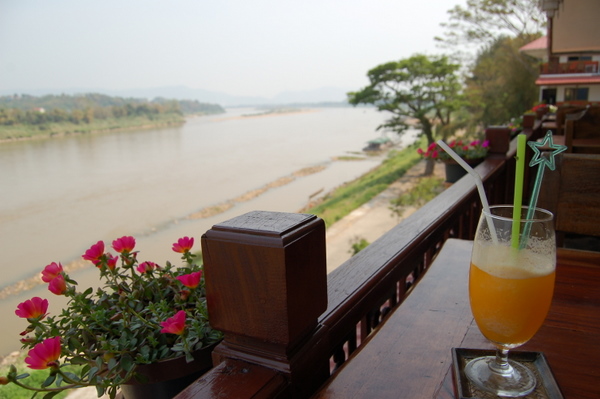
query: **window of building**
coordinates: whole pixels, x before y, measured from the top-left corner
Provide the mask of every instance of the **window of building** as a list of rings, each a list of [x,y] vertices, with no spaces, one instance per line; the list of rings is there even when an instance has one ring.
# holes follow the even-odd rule
[[[555,88],[547,89],[549,88],[545,89],[542,89],[542,102],[549,105],[553,105],[556,104],[557,91]]]
[[[592,59],[592,57],[590,56],[569,56],[568,59],[568,61],[591,61]]]
[[[589,88],[566,88],[565,91],[565,101],[582,100],[586,101],[588,100]]]

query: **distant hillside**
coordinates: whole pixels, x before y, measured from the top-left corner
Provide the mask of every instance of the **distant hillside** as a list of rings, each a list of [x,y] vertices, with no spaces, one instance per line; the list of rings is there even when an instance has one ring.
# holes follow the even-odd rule
[[[221,105],[202,103],[196,100],[172,100],[164,98],[157,98],[151,101],[141,99],[114,97],[95,93],[71,96],[66,94],[58,95],[48,95],[37,97],[30,95],[16,95],[0,97],[0,141],[30,138],[49,137],[68,134],[151,127],[178,125],[185,123],[185,115],[200,115],[225,113]]]
[[[167,86],[162,87],[116,90],[111,90],[83,88],[25,90],[0,90],[0,95],[8,95],[26,93],[31,95],[40,96],[63,93],[73,95],[80,93],[102,93],[106,95],[124,98],[130,98],[150,100],[159,97],[173,99],[183,99],[196,100],[202,103],[218,104],[224,107],[271,105],[308,104],[331,103],[347,103],[346,93],[352,90],[333,87],[325,87],[313,90],[299,91],[284,91],[272,97],[244,96],[238,96],[220,92],[191,88],[184,86]]]
[[[122,107],[128,104],[137,106],[143,104],[168,106],[173,109],[178,109],[183,115],[194,114],[211,114],[224,113],[225,111],[220,105],[207,103],[202,103],[196,100],[175,100],[162,97],[158,97],[150,101],[140,98],[131,98],[115,97],[97,93],[86,93],[88,94],[72,95],[61,94],[57,95],[49,94],[37,97],[32,95],[24,94],[9,95],[0,97],[0,108],[12,108],[25,111],[29,110],[38,109],[50,110],[57,109],[70,112],[74,110],[83,110],[91,108]]]

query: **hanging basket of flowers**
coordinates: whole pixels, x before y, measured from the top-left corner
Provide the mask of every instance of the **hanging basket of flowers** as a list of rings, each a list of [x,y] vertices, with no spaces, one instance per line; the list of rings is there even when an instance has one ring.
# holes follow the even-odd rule
[[[24,362],[32,369],[49,369],[49,377],[39,386],[27,385],[27,373],[19,374],[13,365],[7,376],[1,378],[3,383],[14,383],[26,389],[51,395],[64,390],[95,385],[99,397],[106,393],[113,399],[122,385],[144,383],[147,377],[137,371],[139,366],[165,362],[170,359],[180,358],[190,364],[199,349],[209,347],[221,340],[222,334],[209,326],[202,269],[193,259],[197,256],[190,252],[194,242],[193,238],[183,237],[173,244],[172,250],[181,254],[183,264],[177,267],[169,262],[162,266],[150,261],[138,262],[139,252],[135,250],[135,239],[129,235],[112,241],[112,247],[117,255],[105,251],[104,243],[100,241],[90,247],[82,257],[97,267],[103,284],[96,290],[89,288],[79,292],[76,282],[67,275],[60,263],[53,262],[44,268],[41,277],[53,294],[66,296],[69,302],[60,314],[48,313],[48,300],[36,297],[19,304],[15,314],[29,322],[21,340],[24,349],[30,349]]]

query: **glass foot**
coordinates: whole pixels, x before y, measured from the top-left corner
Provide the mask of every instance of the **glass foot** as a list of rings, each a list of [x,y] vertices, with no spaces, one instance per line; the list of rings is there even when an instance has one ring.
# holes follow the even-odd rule
[[[494,356],[472,359],[465,367],[465,374],[474,385],[478,388],[485,391],[490,392],[502,397],[517,397],[524,396],[532,392],[536,386],[536,379],[533,373],[526,367],[516,362],[510,361],[508,370],[501,372],[492,369],[495,360]]]

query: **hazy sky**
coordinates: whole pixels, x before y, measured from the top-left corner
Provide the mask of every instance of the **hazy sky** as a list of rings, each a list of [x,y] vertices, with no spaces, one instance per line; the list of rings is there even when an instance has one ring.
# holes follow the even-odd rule
[[[192,88],[223,92],[228,94],[271,97],[283,91],[299,91],[331,86],[355,91],[367,84],[366,72],[378,64],[411,56],[416,53],[441,54],[432,38],[443,33],[440,23],[449,21],[447,11],[465,0],[144,0],[0,0],[0,89],[17,90],[87,88],[112,90],[182,85]]]

